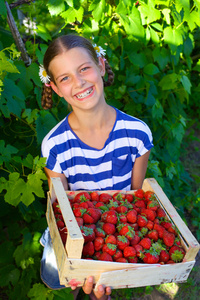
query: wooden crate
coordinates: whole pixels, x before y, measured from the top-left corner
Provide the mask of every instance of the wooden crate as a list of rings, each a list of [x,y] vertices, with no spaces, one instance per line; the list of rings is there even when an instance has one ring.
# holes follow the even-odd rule
[[[182,282],[186,281],[195,263],[195,258],[200,248],[199,244],[179,215],[155,179],[151,178],[144,180],[142,189],[145,191],[149,190],[155,193],[160,204],[164,209],[169,218],[176,226],[180,232],[181,241],[186,253],[184,260],[180,263],[163,265],[157,264],[152,265],[137,263],[133,264],[129,263],[121,263],[100,261],[81,259],[83,245],[84,239],[75,218],[70,205],[69,199],[81,191],[64,191],[60,178],[51,178],[52,184],[48,194],[47,211],[46,215],[54,250],[56,257],[60,283],[68,288],[70,281],[74,279],[78,282],[78,286],[82,286],[89,275],[93,276],[96,284],[96,288],[101,284],[108,286],[114,289],[118,288],[137,287],[152,285],[157,285],[170,282]],[[67,242],[65,248],[62,242],[59,232],[57,228],[52,205],[57,197],[68,232]],[[105,191],[113,195],[117,191]],[[128,191],[128,193],[134,193],[134,191]],[[98,192],[102,193],[103,191]]]

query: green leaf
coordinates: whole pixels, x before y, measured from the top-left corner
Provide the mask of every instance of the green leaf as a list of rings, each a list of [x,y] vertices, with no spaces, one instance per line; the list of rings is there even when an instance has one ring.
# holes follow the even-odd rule
[[[143,25],[148,24],[149,24],[156,21],[160,19],[160,11],[157,9],[155,9],[155,1],[153,0],[149,0],[147,5],[143,1],[142,5],[139,6],[138,9],[139,10],[141,14],[142,22]]]
[[[2,74],[3,72],[12,73],[19,73],[19,71],[12,60],[7,58],[6,54],[5,54],[2,49],[2,51],[0,51],[0,73],[2,78]]]
[[[163,89],[161,90],[169,90],[177,88],[177,85],[179,81],[180,75],[175,74],[177,73],[172,73],[167,75],[162,78],[158,85]]]
[[[36,31],[37,35],[47,42],[48,41],[52,39],[47,29],[44,25],[40,24],[36,26],[38,27],[37,28]]]
[[[163,114],[164,116],[164,111],[162,106],[160,102],[157,100],[156,101],[152,108],[152,115],[153,119],[161,121],[159,120],[162,120]]]
[[[156,62],[158,63],[161,70],[165,68],[170,61],[169,54],[169,50],[168,50],[164,48],[156,47],[153,51],[153,57],[155,61]]]
[[[159,44],[160,38],[159,40],[159,35],[158,34],[153,28],[149,27],[150,34],[152,42],[156,44]]]
[[[166,21],[167,25],[170,25],[171,24],[170,15],[171,11],[169,10],[171,9],[165,8],[162,10],[162,12],[164,16],[164,20]]]
[[[38,115],[38,109],[32,109],[34,110],[29,109],[25,109],[22,114],[22,118],[27,119],[25,120],[29,123],[27,124],[31,124],[37,119]]]
[[[90,4],[89,9],[91,12],[92,10],[92,14],[93,16],[95,21],[99,22],[100,21],[105,10],[106,1],[104,0],[95,0]]]
[[[1,165],[5,162],[9,162],[11,159],[12,154],[16,154],[18,151],[18,149],[9,144],[5,146],[5,142],[4,140],[0,140],[0,165]]]
[[[0,286],[3,287],[10,285],[8,284],[11,283],[13,285],[15,285],[18,281],[20,277],[20,271],[13,265],[7,265],[1,268],[0,269]]]
[[[184,75],[183,75],[180,80],[183,85],[184,88],[187,92],[189,95],[191,92],[191,88],[192,86],[190,81],[188,77]]]
[[[61,15],[65,20],[66,23],[72,23],[76,21],[79,21],[81,23],[83,19],[84,9],[83,7],[79,7],[79,9],[75,9],[74,7],[69,7],[66,11],[61,14]]]
[[[49,0],[47,4],[48,9],[52,17],[53,16],[55,15],[56,16],[58,15],[65,10],[65,7],[64,0]]]
[[[7,17],[7,11],[6,7],[5,2],[4,0],[0,0],[0,15],[5,16],[3,17]]]
[[[35,300],[43,300],[45,299],[52,300],[54,299],[53,290],[47,288],[44,284],[39,283],[35,283],[32,288],[29,290],[28,295],[29,298]]]
[[[42,144],[41,143],[43,139],[46,135],[57,123],[56,119],[49,113],[51,112],[45,111],[40,111],[40,114],[37,119],[36,122],[37,138],[38,144]]]
[[[158,68],[157,69],[157,65],[156,67],[153,63],[149,63],[151,64],[147,64],[144,68],[145,69],[143,69],[145,74],[150,75],[154,75],[160,72]]]
[[[179,141],[177,142],[181,142],[185,133],[185,130],[183,125],[179,122],[177,122],[173,127],[171,133],[172,131],[172,135]]]
[[[173,29],[169,26],[164,29],[164,35],[163,37],[165,42],[168,44],[172,51],[175,51],[177,47],[183,43],[183,39],[182,32],[181,30],[175,28]]]

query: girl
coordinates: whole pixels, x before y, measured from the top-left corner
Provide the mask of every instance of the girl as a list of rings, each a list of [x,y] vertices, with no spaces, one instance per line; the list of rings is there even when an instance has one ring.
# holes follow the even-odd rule
[[[48,133],[42,144],[42,156],[47,158],[45,171],[49,182],[51,177],[60,177],[65,189],[76,190],[128,190],[141,188],[145,177],[150,150],[153,146],[151,131],[145,123],[110,106],[106,103],[104,93],[104,86],[112,84],[114,76],[106,60],[99,54],[88,40],[83,37],[72,35],[58,37],[49,47],[44,55],[44,69],[47,74],[44,80],[46,84],[43,91],[42,104],[45,109],[51,107],[51,88],[72,107],[72,112]],[[91,299],[107,299],[111,292],[109,286],[104,289],[101,285],[95,295],[92,291],[93,283],[91,276],[83,287],[84,292],[91,295]],[[47,271],[47,258],[45,253],[42,262],[41,276],[48,285],[50,276]],[[46,235],[47,244],[49,245],[51,239]],[[104,81],[104,76],[107,71],[108,80]],[[60,288],[59,284],[55,287]]]

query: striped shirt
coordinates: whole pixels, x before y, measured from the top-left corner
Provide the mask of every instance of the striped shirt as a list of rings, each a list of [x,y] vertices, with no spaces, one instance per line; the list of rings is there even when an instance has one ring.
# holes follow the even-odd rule
[[[143,155],[153,147],[151,131],[147,125],[142,121],[132,116],[129,116],[116,108],[116,121],[103,148],[99,150],[89,146],[80,140],[70,127],[68,121],[68,116],[59,123],[47,134],[42,143],[42,156],[47,158],[46,167],[51,170],[58,173],[64,173],[67,179],[70,190],[130,190],[131,186],[131,179],[132,169],[134,165],[135,159]]]

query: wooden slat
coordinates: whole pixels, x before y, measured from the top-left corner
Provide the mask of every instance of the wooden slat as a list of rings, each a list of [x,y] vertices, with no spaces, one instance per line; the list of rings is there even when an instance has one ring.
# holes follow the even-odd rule
[[[71,208],[70,203],[67,196],[61,181],[60,178],[56,177],[58,178],[51,178],[53,188],[62,212],[63,218],[67,228],[68,232],[67,240],[66,245],[66,250],[69,258],[81,258],[82,254],[82,250],[84,242],[84,239],[81,232]]]

